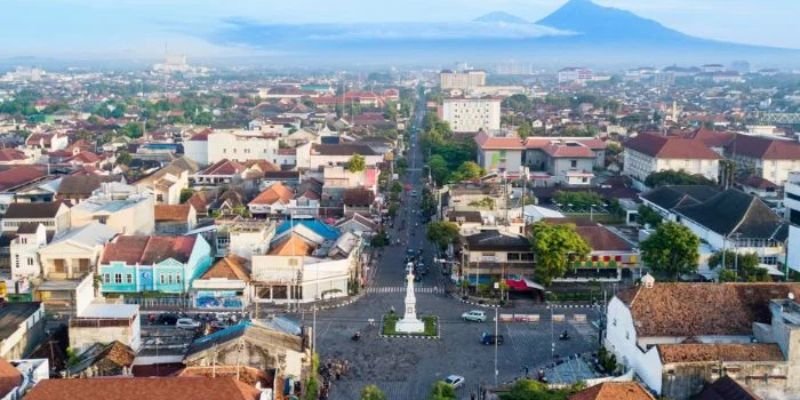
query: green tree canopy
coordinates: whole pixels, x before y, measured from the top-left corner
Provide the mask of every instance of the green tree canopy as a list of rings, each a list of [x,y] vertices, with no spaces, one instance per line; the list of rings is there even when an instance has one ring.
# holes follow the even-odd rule
[[[360,400],[386,400],[386,395],[375,385],[366,385],[362,390]]]
[[[533,129],[531,125],[527,120],[523,120],[519,125],[517,128],[517,132],[518,136],[522,139],[525,139],[532,135],[533,131]]]
[[[364,171],[366,167],[366,164],[364,156],[357,154],[353,154],[347,164],[347,168],[349,171],[354,173]]]
[[[663,220],[663,217],[651,208],[645,205],[640,205],[638,209],[638,220],[640,224],[645,224],[649,225],[654,228],[661,224]]]
[[[427,238],[438,245],[442,249],[446,248],[449,244],[454,243],[459,239],[459,228],[457,224],[447,221],[435,221],[428,224],[427,231]]]
[[[527,96],[523,94],[515,94],[503,100],[502,107],[509,109],[515,112],[527,112],[531,110],[532,104],[531,100]]]
[[[454,388],[443,381],[438,381],[434,384],[429,400],[455,400],[457,397]]]
[[[692,175],[682,170],[678,171],[672,170],[665,170],[663,171],[651,173],[645,180],[645,185],[651,188],[661,187],[667,185],[715,185],[714,181],[708,179],[701,175]]]
[[[447,162],[442,156],[437,154],[431,157],[428,162],[428,167],[430,168],[430,172],[434,181],[440,183],[444,183],[450,173]]]
[[[585,191],[572,192],[568,191],[557,191],[553,196],[553,201],[565,207],[577,210],[588,210],[592,205],[596,206],[600,206],[604,205],[604,198],[595,192]]]
[[[500,400],[566,400],[568,395],[573,391],[568,389],[550,390],[545,384],[538,381],[527,379],[523,379],[514,383],[509,392],[500,394]]]
[[[655,232],[640,244],[644,264],[656,272],[676,280],[680,275],[693,273],[697,270],[698,264],[700,239],[688,228],[675,222],[666,222],[659,225]]]
[[[129,165],[130,164],[132,160],[132,156],[126,151],[122,151],[117,154],[116,162],[119,164],[125,165]]]
[[[536,257],[536,267],[535,274],[538,282],[545,286],[549,286],[553,279],[564,276],[567,271],[572,260],[583,258],[591,252],[589,245],[577,232],[574,225],[568,224],[550,224],[542,222],[538,222],[532,225],[529,239],[532,245],[532,249]]]
[[[721,281],[763,282],[772,281],[767,270],[759,266],[760,262],[758,255],[753,252],[742,254],[737,254],[734,250],[717,251],[708,259],[708,265],[712,268],[722,267],[723,269],[719,271]]]
[[[484,172],[480,165],[473,161],[466,161],[460,165],[457,171],[453,174],[451,179],[455,181],[470,180],[478,179],[483,176]]]
[[[122,133],[126,136],[130,138],[140,138],[143,134],[143,128],[141,123],[135,122],[128,122],[122,129]]]

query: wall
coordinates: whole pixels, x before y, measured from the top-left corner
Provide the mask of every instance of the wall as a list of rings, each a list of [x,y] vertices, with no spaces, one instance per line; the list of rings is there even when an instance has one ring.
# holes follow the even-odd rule
[[[676,159],[657,159],[656,164],[656,172],[668,170],[678,171],[682,170],[690,174],[699,174],[711,180],[716,181],[719,176],[719,160],[698,160]]]
[[[497,99],[468,99],[444,99],[443,106],[443,121],[448,122],[454,132],[476,132],[480,130],[484,130],[495,131],[500,129],[500,116],[501,100]]]
[[[201,141],[196,141],[188,140],[184,142],[184,150],[185,156],[194,161],[200,166],[205,166],[209,165],[208,152],[208,141],[205,140]]]
[[[272,163],[277,164],[278,145],[278,139],[261,136],[261,132],[254,132],[239,130],[232,130],[230,131],[218,131],[208,135],[208,162],[212,164],[223,159],[227,159],[237,161],[244,161],[258,159],[264,159]]]
[[[781,388],[786,386],[786,380],[777,377],[786,377],[786,364],[782,362],[694,362],[692,363],[679,363],[665,364],[661,395],[671,399],[687,399],[701,391],[707,382],[712,382],[725,375],[741,382],[752,388]]]
[[[0,357],[9,360],[26,358],[35,347],[39,345],[45,336],[44,305],[40,305],[39,309],[23,322],[22,322],[17,330],[4,339],[0,339]]]
[[[624,303],[614,296],[608,304],[607,315],[607,328],[603,346],[616,357],[618,364],[622,365],[629,369],[633,369],[643,382],[652,390],[659,393],[662,386],[662,365],[656,347],[652,347],[648,352],[642,351],[637,344],[637,334],[630,311]]]

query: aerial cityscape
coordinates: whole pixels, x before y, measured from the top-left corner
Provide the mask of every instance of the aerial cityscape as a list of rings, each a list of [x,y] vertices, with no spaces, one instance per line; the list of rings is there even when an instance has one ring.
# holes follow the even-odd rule
[[[240,0],[230,3],[199,0],[8,0],[0,6],[0,324],[0,400],[800,400],[800,40],[796,26],[800,3],[793,0],[557,0],[317,1]]]

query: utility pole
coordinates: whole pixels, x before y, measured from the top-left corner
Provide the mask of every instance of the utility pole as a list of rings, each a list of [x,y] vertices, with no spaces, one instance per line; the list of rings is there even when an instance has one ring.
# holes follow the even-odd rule
[[[498,309],[496,306],[495,311],[495,330],[494,351],[495,349],[494,356],[494,384],[496,388],[498,384],[498,377],[499,373],[498,366],[498,326],[499,322],[498,313]]]

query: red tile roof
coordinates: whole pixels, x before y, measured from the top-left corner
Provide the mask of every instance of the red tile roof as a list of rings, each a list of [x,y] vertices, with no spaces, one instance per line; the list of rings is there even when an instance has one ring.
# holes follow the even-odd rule
[[[680,137],[670,137],[646,133],[642,133],[624,143],[624,147],[652,157],[666,159],[693,159],[716,160],[721,159],[720,155],[716,153],[706,146],[702,141]]]
[[[655,397],[636,382],[606,382],[588,388],[570,396],[567,400],[655,400]]]
[[[2,148],[0,151],[0,161],[5,162],[25,160],[27,158],[23,152],[15,149],[6,148]]]
[[[190,213],[192,208],[191,204],[170,205],[164,204],[157,204],[154,208],[155,221],[160,222],[186,222],[189,218]]]
[[[112,242],[105,245],[101,259],[101,264],[109,264],[113,262],[124,262],[129,265],[139,264],[144,265],[151,265],[170,258],[182,263],[187,262],[192,254],[196,240],[196,236],[119,236]]]
[[[12,365],[4,359],[0,357],[0,398],[5,396],[22,383],[23,378],[20,372]]]
[[[497,137],[491,136],[485,132],[481,131],[473,138],[480,148],[484,150],[522,150],[526,147],[523,144],[521,139],[517,137]]]
[[[46,174],[43,168],[32,166],[21,165],[23,166],[14,166],[14,167],[0,172],[0,190],[6,190],[32,181],[45,176]]]
[[[657,346],[661,359],[663,363],[701,362],[718,361],[784,361],[784,356],[780,348],[777,344],[754,343],[742,344],[701,344],[690,343],[688,344],[662,344]]]
[[[800,143],[791,141],[739,134],[725,147],[726,152],[738,155],[765,160],[796,160],[800,159]]]
[[[685,135],[686,138],[698,140],[702,142],[709,147],[723,147],[731,141],[735,136],[733,133],[716,131],[702,127]]]
[[[50,379],[39,382],[26,396],[25,400],[140,400],[147,399],[154,400],[158,399],[181,400],[258,400],[260,396],[260,391],[230,377],[213,378],[201,377],[129,378],[108,377],[104,378],[74,379]]]
[[[288,203],[294,196],[293,190],[279,182],[273,184],[262,192],[248,204],[265,205],[271,205],[280,202],[284,204]]]
[[[226,176],[238,174],[245,170],[247,168],[245,166],[235,161],[232,161],[227,159],[223,159],[213,164],[202,171],[198,172],[198,175],[217,175]]]
[[[541,149],[551,157],[556,158],[594,158],[594,154],[590,148],[578,145],[554,144],[550,144]]]
[[[245,258],[234,255],[228,255],[218,261],[202,275],[200,279],[217,279],[240,280],[246,282],[250,280],[250,276],[249,261]]]

